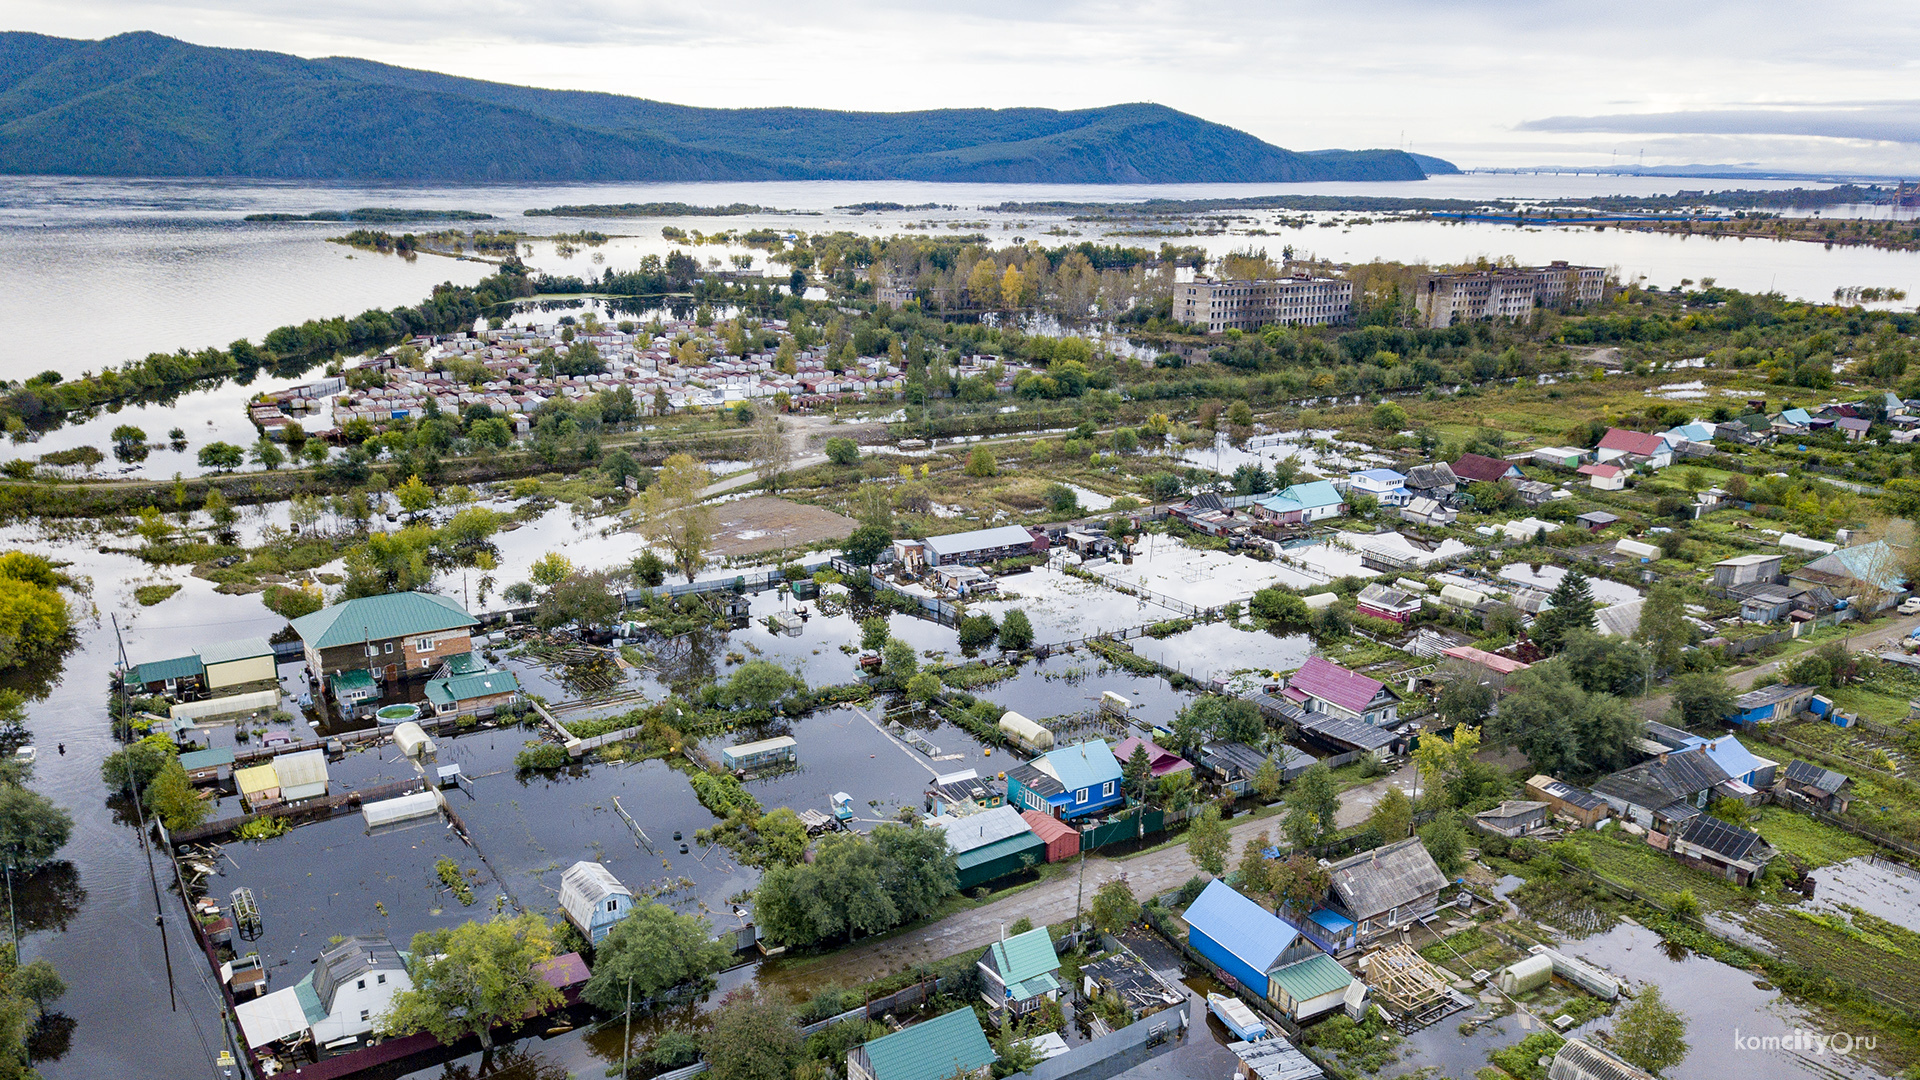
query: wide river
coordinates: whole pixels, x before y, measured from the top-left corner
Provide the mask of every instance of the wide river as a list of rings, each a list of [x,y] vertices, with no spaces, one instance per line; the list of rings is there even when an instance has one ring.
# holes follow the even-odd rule
[[[15,345],[0,354],[0,378],[23,378],[50,368],[70,376],[155,351],[221,345],[291,322],[417,302],[439,281],[475,282],[486,265],[426,255],[410,262],[329,244],[347,225],[246,223],[245,214],[389,206],[475,210],[498,215],[498,226],[543,233],[593,229],[625,237],[565,259],[551,244],[537,244],[529,262],[543,270],[574,272],[624,267],[671,247],[659,234],[663,224],[709,232],[759,226],[891,234],[916,224],[933,233],[982,231],[998,239],[1105,239],[1107,231],[1056,217],[985,212],[1004,201],[1246,196],[1286,192],[1485,198],[1667,192],[1708,182],[1585,176],[1462,175],[1413,184],[1106,187],[884,183],[514,186],[415,189],[262,182],[0,178],[0,322],[10,327]],[[19,887],[24,957],[53,959],[74,989],[58,1006],[76,1020],[63,1055],[41,1067],[47,1077],[201,1076],[222,1042],[204,966],[188,955],[178,902],[167,900],[177,1012],[153,914],[153,892],[132,828],[106,804],[97,768],[112,746],[102,706],[116,641],[107,614],[132,623],[127,647],[138,656],[211,634],[266,633],[281,623],[251,598],[220,596],[198,578],[164,607],[142,615],[129,596],[138,583],[181,578],[98,548],[127,541],[79,534],[49,539],[28,525],[1,529],[0,548],[29,547],[69,561],[93,582],[93,607],[64,666],[20,674],[41,756],[34,785],[73,811],[76,825],[63,872]],[[1714,241],[1651,234],[1409,222],[1280,228],[1269,214],[1246,213],[1224,234],[1172,239],[1221,252],[1250,245],[1332,258],[1460,261],[1482,256],[1600,264],[1662,286],[1711,276],[1728,285],[1821,299],[1842,285],[1895,286],[1920,296],[1920,256],[1788,242]],[[156,438],[174,424],[194,428],[196,443],[239,424],[244,388],[229,386],[57,432],[38,445],[10,446],[9,455],[34,455],[81,439],[104,446],[102,424],[134,419]],[[522,217],[525,209],[567,204],[670,201],[709,205],[744,202],[785,212],[711,219],[591,220]],[[941,205],[947,209],[859,214],[835,208],[872,201]],[[315,875],[342,874],[343,866],[318,864]],[[701,257],[747,253],[704,247]],[[1113,238],[1151,246],[1159,238]]]

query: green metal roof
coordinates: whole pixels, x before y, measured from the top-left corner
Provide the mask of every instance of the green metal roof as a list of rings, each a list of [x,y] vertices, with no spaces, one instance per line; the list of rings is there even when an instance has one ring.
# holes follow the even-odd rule
[[[1060,984],[1053,974],[1048,973],[1008,985],[1009,1000],[1017,1003],[1052,992],[1058,992],[1061,988]]]
[[[914,1025],[866,1044],[864,1049],[875,1080],[946,1080],[960,1072],[977,1070],[993,1063],[996,1059],[972,1007],[963,1007],[931,1020]]]
[[[170,659],[141,663],[134,667],[134,677],[142,685],[189,677],[199,677],[204,675],[204,667],[198,655],[189,655]]]
[[[1305,1001],[1346,988],[1352,981],[1352,975],[1330,956],[1322,954],[1313,956],[1270,972],[1269,977],[1274,986],[1283,990],[1297,1002]]]
[[[483,660],[471,652],[450,657],[446,662],[451,677],[480,673],[487,670],[487,666]]]
[[[959,870],[964,871],[973,867],[1031,849],[1044,853],[1045,843],[1032,833],[1025,833],[972,849],[956,856],[956,865]],[[1040,861],[1045,861],[1043,853]]]
[[[992,944],[989,951],[992,965],[1008,986],[1057,970],[1059,962],[1046,927],[1042,926]]]
[[[327,1018],[328,1012],[320,1000],[318,993],[313,984],[313,974],[310,970],[294,987],[296,1001],[300,1004],[309,1027]]]
[[[308,646],[318,649],[475,626],[477,622],[454,599],[429,593],[407,592],[348,600],[291,621],[293,628]]]
[[[328,678],[336,697],[344,698],[358,693],[369,694],[376,692],[376,683],[371,673],[365,669],[350,669],[333,674]]]
[[[189,771],[234,764],[235,756],[232,748],[211,748],[180,754],[178,760],[183,768]]]
[[[521,690],[517,679],[511,672],[496,671],[429,681],[424,689],[426,698],[437,705],[448,705],[460,701],[489,697]]]

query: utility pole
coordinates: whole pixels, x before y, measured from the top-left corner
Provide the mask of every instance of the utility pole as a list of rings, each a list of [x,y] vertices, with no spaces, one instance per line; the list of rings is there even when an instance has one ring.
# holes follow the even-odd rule
[[[632,977],[630,973],[626,981],[625,1037],[623,1042],[621,1076],[624,1080],[628,1075],[628,1062],[631,1044],[631,1010],[632,1004],[631,995]]]
[[[155,906],[155,924],[161,931],[160,936],[167,973],[171,1008],[177,1012],[178,1006],[161,899],[148,836],[149,828],[142,804],[139,785],[133,773],[131,755],[126,760],[127,786],[135,806],[142,851],[148,868]],[[122,632],[115,612],[112,617],[116,638],[120,668],[117,680],[122,722],[127,722],[129,707],[126,688],[126,675],[129,669]]]

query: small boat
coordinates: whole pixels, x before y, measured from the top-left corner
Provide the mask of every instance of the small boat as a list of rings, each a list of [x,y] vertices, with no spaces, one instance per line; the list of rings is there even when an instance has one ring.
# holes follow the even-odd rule
[[[14,759],[17,763],[30,765],[37,761],[37,749],[31,745],[22,745],[15,750]]]
[[[1237,997],[1214,993],[1208,993],[1207,998],[1209,1009],[1236,1036],[1243,1041],[1251,1042],[1265,1039],[1270,1035],[1265,1023],[1253,1009]]]

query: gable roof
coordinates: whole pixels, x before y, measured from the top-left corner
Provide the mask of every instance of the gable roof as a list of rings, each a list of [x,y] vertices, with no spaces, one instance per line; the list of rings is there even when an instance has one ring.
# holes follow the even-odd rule
[[[322,953],[314,970],[314,988],[322,1005],[331,1012],[335,995],[340,987],[370,972],[378,970],[405,970],[400,953],[386,936],[354,935]]]
[[[959,818],[943,815],[930,820],[927,827],[944,829],[948,849],[958,855],[1015,837],[1031,834],[1031,830],[1019,809],[1009,804]]]
[[[1455,646],[1442,650],[1442,655],[1474,664],[1496,673],[1504,675],[1528,669],[1530,665],[1516,659],[1506,657],[1470,646]]]
[[[980,550],[1025,545],[1031,545],[1034,541],[1033,536],[1024,526],[1008,525],[959,533],[926,537],[924,543],[929,550],[942,557]]]
[[[1596,792],[1617,797],[1633,805],[1658,810],[1679,799],[1694,795],[1730,778],[1701,748],[1668,753],[1602,778],[1593,786]]]
[[[1297,502],[1308,509],[1342,504],[1345,497],[1326,479],[1293,484],[1280,493],[1281,497]]]
[[[1449,883],[1417,836],[1353,856],[1332,865],[1330,869],[1332,887],[1349,915],[1362,921],[1444,888]]]
[[[1711,442],[1716,432],[1716,424],[1696,420],[1686,424],[1678,425],[1660,434],[1671,442],[1683,440],[1701,443]]]
[[[1584,810],[1594,810],[1606,805],[1604,801],[1585,790],[1544,774],[1539,774],[1529,780],[1528,785],[1563,802]]]
[[[1353,977],[1341,964],[1330,956],[1321,953],[1282,967],[1270,973],[1271,982],[1284,990],[1296,1001],[1304,1001],[1344,989],[1352,983]]]
[[[1812,416],[1804,409],[1798,408],[1783,409],[1778,418],[1785,423],[1802,426],[1806,426],[1812,422]]]
[[[1689,820],[1680,830],[1677,841],[1703,848],[1731,861],[1745,861],[1768,850],[1766,843],[1758,834],[1707,815],[1700,815]]]
[[[1058,840],[1078,833],[1075,828],[1049,815],[1033,810],[1026,810],[1021,812],[1022,817],[1036,836],[1049,845]]]
[[[1788,762],[1785,769],[1785,777],[1790,783],[1831,794],[1839,792],[1850,779],[1845,775],[1818,765],[1794,759]]]
[[[361,642],[477,626],[477,621],[453,598],[422,592],[405,592],[353,599],[292,620],[293,629],[310,648],[323,649]]]
[[[1351,474],[1355,478],[1363,478],[1383,484],[1392,485],[1399,485],[1406,480],[1406,475],[1389,468],[1374,468]]]
[[[1709,741],[1695,736],[1698,745],[1702,746],[1710,759],[1733,779],[1739,779],[1775,763],[1758,757],[1749,750],[1736,738],[1731,735],[1724,735]]]
[[[1654,1080],[1651,1074],[1638,1069],[1607,1051],[1578,1038],[1571,1038],[1566,1040],[1553,1057],[1548,1070],[1549,1080]]]
[[[1838,575],[1845,579],[1866,582],[1889,591],[1898,591],[1902,584],[1897,561],[1885,541],[1875,540],[1870,543],[1838,549],[1809,563],[1789,576],[1796,577],[1807,571],[1817,571]]]
[[[1214,879],[1182,916],[1190,927],[1199,931],[1257,972],[1268,973],[1282,953],[1298,939],[1299,931],[1219,879]]]
[[[202,665],[216,664],[270,656],[274,655],[274,650],[266,637],[257,636],[202,646],[197,652]]]
[[[1453,486],[1458,484],[1459,479],[1453,472],[1449,464],[1445,462],[1437,462],[1413,467],[1407,471],[1405,485],[1410,488],[1425,489]]]
[[[1042,926],[992,944],[982,958],[1008,984],[1020,983],[1057,971],[1060,965],[1047,928]]]
[[[1057,779],[1066,791],[1097,787],[1107,781],[1121,779],[1120,764],[1104,740],[1094,739],[1078,744],[1053,750],[1034,763]]]
[[[1325,1075],[1322,1069],[1284,1037],[1276,1035],[1256,1042],[1231,1042],[1227,1047],[1252,1074],[1251,1080],[1321,1080]]]
[[[1593,463],[1581,466],[1576,472],[1581,475],[1598,476],[1604,479],[1609,479],[1626,471],[1622,467],[1609,463]]]
[[[1460,479],[1476,482],[1494,482],[1506,477],[1514,467],[1511,463],[1498,459],[1472,453],[1465,453],[1457,460],[1451,463],[1451,470]]]
[[[235,759],[234,751],[230,748],[216,747],[179,754],[178,759],[183,768],[189,771],[233,764]]]
[[[1383,683],[1351,671],[1318,656],[1311,656],[1288,680],[1289,687],[1356,713],[1363,712],[1385,687]]]
[[[1864,419],[1851,417],[1842,417],[1836,421],[1836,426],[1844,430],[1865,432],[1870,429],[1870,422]]]
[[[144,684],[204,676],[204,667],[199,655],[189,655],[163,660],[140,663],[134,667],[134,676],[137,681]]]
[[[1494,807],[1478,813],[1474,816],[1492,821],[1522,817],[1547,809],[1548,804],[1540,801],[1506,800]]]
[[[1666,439],[1659,435],[1611,427],[1598,445],[1600,449],[1611,450],[1643,456],[1653,456],[1670,448]]]
[[[462,701],[483,698],[505,693],[518,692],[521,688],[516,676],[507,671],[492,671],[432,680],[427,683],[424,690],[425,697],[437,705],[449,705]]]
[[[875,1080],[945,1080],[963,1071],[971,1072],[997,1061],[972,1007],[961,1007],[928,1021],[913,1025],[865,1044],[862,1050]]]

